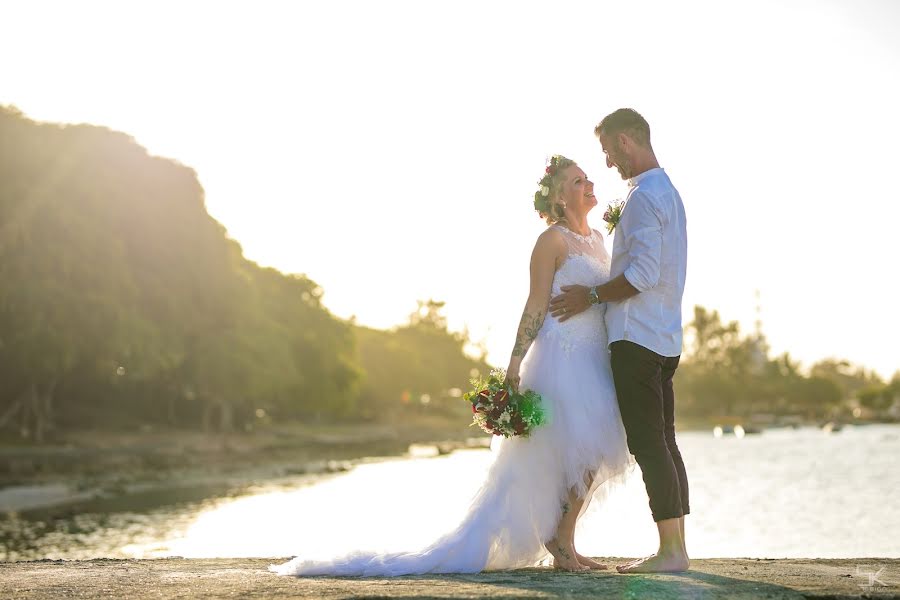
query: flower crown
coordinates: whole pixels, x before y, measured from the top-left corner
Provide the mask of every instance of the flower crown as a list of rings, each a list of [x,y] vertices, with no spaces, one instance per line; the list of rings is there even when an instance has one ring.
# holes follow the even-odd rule
[[[545,169],[545,173],[538,182],[538,189],[534,195],[534,206],[540,217],[545,218],[553,214],[552,211],[553,206],[550,200],[550,196],[553,186],[553,178],[563,169],[575,164],[572,160],[560,155],[552,155],[549,159],[548,164]]]

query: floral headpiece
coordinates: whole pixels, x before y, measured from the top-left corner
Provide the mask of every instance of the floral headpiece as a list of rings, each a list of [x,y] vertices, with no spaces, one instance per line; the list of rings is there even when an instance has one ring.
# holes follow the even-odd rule
[[[534,198],[534,206],[540,217],[546,218],[552,214],[552,204],[550,198],[551,192],[553,188],[553,179],[561,170],[566,168],[575,164],[572,160],[560,155],[552,155],[549,159],[543,176],[538,182],[538,189],[535,193]]]

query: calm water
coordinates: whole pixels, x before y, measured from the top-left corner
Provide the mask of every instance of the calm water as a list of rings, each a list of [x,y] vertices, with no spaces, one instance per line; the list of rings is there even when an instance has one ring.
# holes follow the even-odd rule
[[[8,515],[1,523],[6,560],[39,558],[142,557],[170,556],[215,557],[322,555],[353,549],[401,550],[422,547],[458,522],[483,478],[489,457],[489,450],[462,450],[443,457],[388,460],[363,464],[344,474],[322,477],[283,479],[244,489],[237,495],[200,499],[188,497],[155,509],[108,505],[61,517],[46,514]],[[685,432],[678,435],[690,477],[692,513],[687,520],[688,549],[693,557],[900,557],[900,467],[900,425],[873,425],[827,434],[818,429],[771,429],[760,435],[714,437],[710,432]],[[595,506],[583,517],[577,540],[580,551],[595,555],[641,555],[655,550],[655,531],[639,470],[628,485],[601,506]]]

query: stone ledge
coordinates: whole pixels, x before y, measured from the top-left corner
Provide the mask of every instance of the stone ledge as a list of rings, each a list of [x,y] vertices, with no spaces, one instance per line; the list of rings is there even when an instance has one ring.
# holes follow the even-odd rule
[[[359,598],[463,598],[467,599],[526,598],[602,598],[721,598],[818,599],[857,598],[900,598],[900,559],[695,559],[689,572],[678,574],[630,575],[599,571],[582,574],[559,573],[546,568],[488,572],[475,575],[429,575],[392,578],[306,578],[278,577],[265,569],[278,559],[193,559],[169,558],[143,560],[40,561],[0,563],[0,595],[5,598],[28,599],[117,597],[122,598],[311,598],[334,599]],[[870,582],[866,573],[883,569],[879,578],[887,586],[860,587]],[[600,559],[613,564],[625,559]]]

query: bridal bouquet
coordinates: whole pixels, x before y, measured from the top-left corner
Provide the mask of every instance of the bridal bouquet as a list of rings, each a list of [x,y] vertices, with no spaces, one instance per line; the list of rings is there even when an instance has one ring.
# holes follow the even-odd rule
[[[500,369],[494,369],[486,379],[477,378],[471,381],[474,389],[466,393],[463,397],[472,404],[473,418],[472,425],[477,425],[485,432],[506,437],[521,436],[528,436],[534,428],[544,424],[546,420],[545,413],[541,405],[541,396],[534,391],[514,392],[505,382],[506,373]]]

